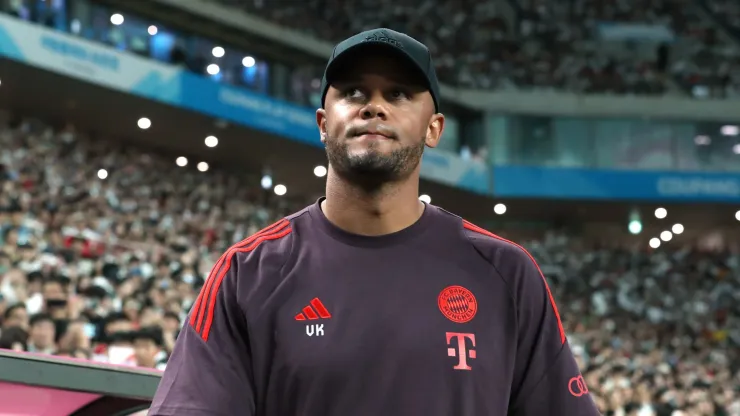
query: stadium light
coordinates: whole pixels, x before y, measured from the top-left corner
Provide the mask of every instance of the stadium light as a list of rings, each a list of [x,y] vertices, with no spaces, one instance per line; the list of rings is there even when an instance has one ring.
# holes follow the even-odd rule
[[[271,176],[266,174],[261,179],[261,185],[263,189],[268,189],[272,187],[273,181],[273,180]]]
[[[244,57],[242,61],[242,65],[247,68],[250,68],[256,65],[256,61],[253,57],[249,56],[245,57]]]
[[[736,136],[740,133],[740,129],[738,126],[734,125],[726,125],[721,127],[721,133],[726,136]]]
[[[208,163],[204,162],[199,162],[197,166],[197,169],[201,172],[206,172],[209,168],[209,167]]]
[[[431,203],[431,198],[429,195],[423,194],[419,196],[419,200],[423,202],[428,204]]]
[[[121,14],[117,13],[116,13],[110,16],[110,22],[115,25],[119,25],[123,24],[124,20],[124,18]]]
[[[207,70],[208,74],[213,75],[217,75],[220,71],[220,67],[216,64],[210,64],[207,66]]]
[[[735,216],[736,220],[740,221],[740,210],[736,212]]]
[[[145,130],[151,127],[151,120],[145,117],[141,117],[137,122],[138,127]]]
[[[643,228],[641,218],[640,211],[636,208],[631,208],[629,215],[628,230],[631,234],[636,235],[641,233]]]
[[[671,232],[666,230],[666,231],[661,232],[660,237],[660,239],[666,242],[670,241],[671,240],[673,235],[672,234]]]
[[[661,219],[665,218],[667,215],[667,210],[664,208],[660,207],[655,210],[654,214],[656,218]]]
[[[319,165],[314,168],[313,172],[316,177],[322,177],[326,176],[327,172],[327,168],[321,165]]]
[[[682,224],[678,223],[672,226],[672,232],[677,235],[683,233],[684,229],[684,227]]]
[[[696,135],[694,139],[695,144],[699,146],[705,146],[710,144],[711,143],[711,139],[709,136],[705,135]]]
[[[499,214],[497,215],[502,215],[507,211],[507,207],[502,203],[499,203],[494,206],[494,213]]]
[[[205,138],[205,145],[210,148],[216,147],[218,145],[219,141],[217,137],[211,135]]]
[[[158,28],[154,25],[150,25],[148,28],[148,33],[153,36],[157,34],[158,32]]]
[[[285,185],[279,184],[274,187],[274,193],[279,196],[285,195],[287,191],[287,187]]]
[[[733,147],[733,153],[738,154],[740,155],[740,144],[735,144]]]
[[[188,163],[188,161],[186,157],[181,157],[183,156],[176,158],[176,164],[181,167],[183,167],[187,165]]]
[[[656,238],[652,238],[649,240],[649,244],[651,248],[656,249],[659,247],[660,247],[661,243],[660,239]]]
[[[98,178],[102,180],[106,179],[108,177],[108,173],[106,169],[99,169],[97,173]]]
[[[220,58],[224,56],[225,55],[225,51],[223,47],[217,46],[212,49],[212,53],[214,57]]]

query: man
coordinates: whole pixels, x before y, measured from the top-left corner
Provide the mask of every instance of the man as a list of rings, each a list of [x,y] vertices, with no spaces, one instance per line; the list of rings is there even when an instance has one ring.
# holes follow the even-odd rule
[[[11,306],[6,309],[3,315],[2,328],[17,327],[27,330],[29,326],[29,318],[27,310],[24,304],[20,303]]]
[[[248,415],[271,416],[316,415],[328,416],[369,415],[481,416],[486,415],[598,415],[569,348],[550,291],[534,260],[524,249],[418,199],[420,161],[424,147],[436,147],[444,129],[444,118],[438,111],[439,87],[427,47],[405,35],[384,28],[355,35],[337,45],[325,71],[322,108],[317,111],[317,122],[330,164],[325,198],[232,247],[215,265],[182,331],[153,402],[150,415]]]
[[[166,358],[166,353],[162,350],[163,344],[163,337],[161,328],[157,327],[145,327],[133,333],[133,343],[135,362],[138,367],[164,369],[166,364],[162,361]]]
[[[56,334],[56,329],[54,319],[49,315],[44,313],[40,313],[30,317],[30,326],[28,342],[28,351],[31,352],[49,354],[54,354],[56,350],[55,338]]]

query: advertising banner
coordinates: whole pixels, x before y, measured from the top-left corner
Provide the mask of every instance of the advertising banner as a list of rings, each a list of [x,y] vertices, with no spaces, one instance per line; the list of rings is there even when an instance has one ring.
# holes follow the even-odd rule
[[[498,166],[493,169],[492,181],[494,194],[501,197],[541,198],[595,200],[673,201],[682,202],[718,202],[735,203],[740,202],[740,174],[685,172],[639,171],[515,166]]]

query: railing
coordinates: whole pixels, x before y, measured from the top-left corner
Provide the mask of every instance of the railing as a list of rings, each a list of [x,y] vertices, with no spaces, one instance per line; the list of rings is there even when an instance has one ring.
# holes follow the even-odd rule
[[[56,357],[0,350],[0,414],[29,414],[51,416],[68,416],[130,415],[148,408],[161,378],[161,372],[147,369],[107,365],[81,360],[64,359]]]

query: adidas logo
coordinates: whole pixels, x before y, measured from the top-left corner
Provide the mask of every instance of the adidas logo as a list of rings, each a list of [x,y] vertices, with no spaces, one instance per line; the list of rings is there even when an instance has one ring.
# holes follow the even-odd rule
[[[380,42],[389,44],[398,48],[403,49],[403,44],[399,41],[390,36],[385,30],[381,30],[365,37],[364,42]]]
[[[319,299],[320,298],[314,298],[310,303],[302,309],[302,313],[297,314],[295,317],[296,321],[314,320],[323,319],[327,319],[331,318],[331,315],[327,309]]]
[[[320,298],[314,298],[309,305],[305,306],[300,313],[295,316],[296,321],[327,319],[331,318],[331,315],[327,309],[319,299]],[[306,335],[310,337],[317,336],[324,336],[324,324],[306,324]]]

